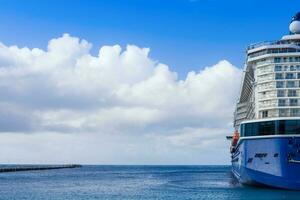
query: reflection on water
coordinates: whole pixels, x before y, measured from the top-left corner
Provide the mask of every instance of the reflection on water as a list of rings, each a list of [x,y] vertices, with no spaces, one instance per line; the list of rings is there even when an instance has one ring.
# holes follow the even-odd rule
[[[0,199],[135,199],[220,199],[300,199],[300,192],[257,187],[244,186],[238,183],[236,179],[231,175],[229,166],[84,166],[83,168],[27,172],[5,173],[0,173]]]

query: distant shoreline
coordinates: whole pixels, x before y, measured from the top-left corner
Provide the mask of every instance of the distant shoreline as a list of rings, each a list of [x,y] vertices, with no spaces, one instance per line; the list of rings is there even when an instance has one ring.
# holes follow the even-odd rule
[[[76,164],[69,164],[65,165],[33,165],[25,166],[27,165],[12,167],[13,166],[5,167],[1,167],[0,165],[0,173],[10,172],[27,171],[31,171],[48,170],[58,169],[73,168],[77,168],[82,167],[82,165]]]

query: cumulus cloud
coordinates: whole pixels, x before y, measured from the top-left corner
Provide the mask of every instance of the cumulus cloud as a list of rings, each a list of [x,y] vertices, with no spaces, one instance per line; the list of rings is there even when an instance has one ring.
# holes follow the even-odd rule
[[[2,144],[0,153],[10,153],[10,158],[3,157],[2,162],[17,162],[21,156],[22,162],[60,162],[65,161],[97,163],[159,163],[186,162],[190,163],[205,162],[204,158],[196,157],[200,151],[211,151],[213,155],[216,144],[220,144],[221,148],[225,148],[226,144],[224,137],[230,130],[233,108],[239,86],[241,71],[226,60],[220,61],[212,66],[189,72],[184,80],[179,80],[176,73],[170,70],[168,66],[149,57],[150,48],[140,48],[134,45],[128,45],[124,50],[118,45],[101,47],[97,56],[90,54],[92,44],[84,40],[65,34],[62,37],[50,40],[46,50],[36,48],[32,49],[0,44],[0,137]],[[51,152],[56,154],[60,152],[61,158],[45,159]],[[93,159],[84,156],[88,151]],[[22,156],[20,152],[27,152],[29,156]],[[33,145],[42,151],[32,150]]]

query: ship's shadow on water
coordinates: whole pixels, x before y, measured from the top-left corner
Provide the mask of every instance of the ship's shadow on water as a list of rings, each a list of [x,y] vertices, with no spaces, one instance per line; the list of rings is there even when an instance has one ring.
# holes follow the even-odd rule
[[[151,199],[166,200],[200,200],[213,199],[248,200],[252,199],[256,200],[265,199],[300,199],[300,192],[275,189],[270,188],[249,186],[241,185],[232,175],[229,166],[83,166],[82,168],[70,169],[8,173],[0,173],[0,199],[75,199],[95,199],[124,200],[128,199],[133,200],[146,200]]]

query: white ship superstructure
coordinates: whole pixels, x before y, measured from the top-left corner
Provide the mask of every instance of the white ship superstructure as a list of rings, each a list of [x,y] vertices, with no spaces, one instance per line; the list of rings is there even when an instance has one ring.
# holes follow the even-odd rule
[[[241,122],[245,120],[282,117],[300,117],[300,12],[292,20],[290,27],[290,34],[282,37],[280,40],[271,42],[266,42],[250,45],[247,49],[247,57],[245,66],[243,76],[239,99],[236,107],[234,119],[234,125],[237,130]]]
[[[297,13],[290,23],[290,34],[282,37],[279,41],[267,42],[251,45],[247,49],[247,58],[244,70],[240,94],[234,117],[234,122],[235,130],[233,136],[226,137],[231,140],[231,145],[230,149],[231,155],[232,172],[240,183],[272,187],[286,189],[300,190],[300,13]]]

